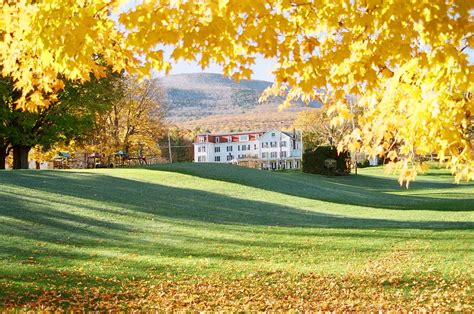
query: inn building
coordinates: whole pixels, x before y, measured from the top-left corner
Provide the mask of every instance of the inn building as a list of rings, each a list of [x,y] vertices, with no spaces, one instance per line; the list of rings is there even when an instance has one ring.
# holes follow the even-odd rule
[[[201,163],[229,163],[262,169],[296,169],[301,168],[302,153],[303,149],[302,136],[300,131],[287,132],[274,129],[266,131],[252,131],[240,132],[218,133],[215,134],[209,133],[198,134],[195,139],[194,146],[194,162]]]

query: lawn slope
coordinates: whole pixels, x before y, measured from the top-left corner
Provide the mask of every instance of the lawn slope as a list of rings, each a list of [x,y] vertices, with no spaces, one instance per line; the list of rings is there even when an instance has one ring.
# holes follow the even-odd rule
[[[175,164],[142,168],[64,171],[24,171],[0,173],[0,303],[5,307],[66,307],[74,309],[129,308],[153,307],[157,308],[226,309],[242,308],[250,310],[291,309],[391,309],[466,310],[470,308],[473,270],[474,184],[453,185],[451,177],[441,170],[434,170],[419,178],[408,190],[399,187],[395,177],[384,175],[380,169],[365,169],[357,176],[330,178],[294,172],[271,173],[226,165],[200,164]]]

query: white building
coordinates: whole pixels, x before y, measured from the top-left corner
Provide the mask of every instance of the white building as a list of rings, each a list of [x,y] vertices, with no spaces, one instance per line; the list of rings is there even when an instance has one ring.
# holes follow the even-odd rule
[[[303,148],[301,132],[297,131],[287,132],[272,129],[266,132],[260,131],[237,132],[216,134],[206,133],[197,135],[194,144],[194,162],[200,162],[232,163],[256,167],[262,169],[287,169],[300,168]]]

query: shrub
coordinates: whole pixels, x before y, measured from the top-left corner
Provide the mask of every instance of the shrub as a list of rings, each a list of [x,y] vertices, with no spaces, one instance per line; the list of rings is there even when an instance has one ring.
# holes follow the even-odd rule
[[[370,163],[368,159],[364,159],[366,160],[358,161],[357,163],[357,167],[360,168],[365,168],[370,166]]]
[[[338,154],[337,149],[333,147],[329,146],[321,146],[314,150],[308,150],[304,152],[303,157],[302,164],[302,168],[303,172],[327,175],[346,175],[350,173],[350,159],[349,152],[346,151]]]

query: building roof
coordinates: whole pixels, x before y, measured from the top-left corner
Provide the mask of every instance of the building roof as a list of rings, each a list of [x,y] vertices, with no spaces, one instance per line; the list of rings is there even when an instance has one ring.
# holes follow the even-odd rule
[[[205,133],[197,134],[195,138],[195,143],[198,143],[198,137],[205,137],[205,142],[214,143],[239,142],[240,142],[239,135],[248,135],[248,139],[244,141],[252,141],[257,140],[258,136],[263,136],[268,133],[276,131],[286,135],[291,139],[295,137],[293,132],[285,132],[274,128],[264,131],[260,130],[256,131],[255,130],[251,131],[228,132],[226,133]]]
[[[248,134],[253,133],[251,134],[260,133],[265,133],[269,131],[255,130],[250,130],[252,131],[248,131],[230,132],[211,133],[201,133],[196,135],[199,136],[203,136],[207,135],[214,136],[220,136],[233,135]]]
[[[294,136],[293,135],[293,132],[291,132],[281,131],[281,133],[288,135],[290,137]]]

